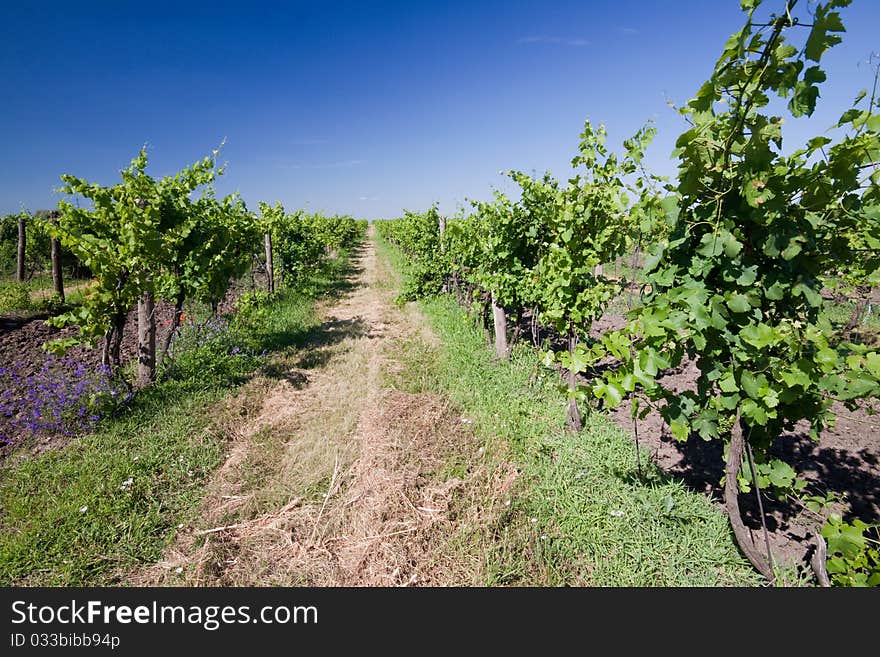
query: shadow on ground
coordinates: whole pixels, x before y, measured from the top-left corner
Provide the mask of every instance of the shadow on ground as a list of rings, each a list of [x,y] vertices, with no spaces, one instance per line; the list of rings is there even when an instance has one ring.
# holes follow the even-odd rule
[[[308,370],[325,366],[336,352],[329,348],[348,339],[370,336],[370,325],[361,318],[343,319],[330,317],[320,324],[298,331],[279,331],[266,334],[262,341],[263,348],[273,351],[280,351],[294,347],[298,353],[292,369],[271,363],[260,370],[268,378],[288,380],[295,388],[301,388],[308,384],[308,376],[299,370]],[[363,267],[358,264],[357,258],[363,252],[361,248],[354,252],[347,268],[343,271],[337,270],[326,280],[322,282],[323,286],[319,295],[326,300],[335,302],[350,295],[354,291],[364,285],[362,278]]]

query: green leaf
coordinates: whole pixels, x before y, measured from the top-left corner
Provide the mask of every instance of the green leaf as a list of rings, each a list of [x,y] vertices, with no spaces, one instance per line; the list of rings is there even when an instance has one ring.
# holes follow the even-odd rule
[[[804,81],[808,84],[813,84],[825,82],[828,79],[826,74],[819,66],[810,66],[804,73]]]
[[[765,426],[767,422],[767,415],[764,409],[757,404],[753,399],[745,399],[741,404],[742,415],[747,419],[761,426]]]
[[[828,372],[832,371],[838,363],[838,354],[834,349],[828,348],[818,350],[814,357],[817,364],[819,364],[823,371]]]
[[[797,256],[802,250],[802,247],[800,243],[794,239],[792,239],[787,246],[781,253],[784,260],[790,260]]]
[[[826,137],[818,136],[811,139],[807,142],[808,150],[813,151],[818,150],[831,143],[832,143],[832,140]]]
[[[740,274],[736,280],[737,285],[744,287],[749,287],[754,283],[757,277],[757,273],[758,269],[757,264],[749,267],[742,269]]]
[[[785,291],[788,287],[788,285],[780,281],[775,281],[770,287],[765,290],[764,296],[770,300],[779,300],[784,299]]]
[[[738,293],[733,293],[726,301],[727,306],[735,313],[743,313],[750,310],[751,306],[746,296]]]
[[[820,532],[827,541],[829,555],[840,555],[847,559],[855,558],[866,549],[867,542],[863,533],[866,526],[863,522],[856,520],[851,523],[843,523],[838,516],[832,516]]]
[[[719,433],[718,428],[718,422],[719,418],[716,412],[706,409],[699,414],[692,422],[692,429],[705,440],[710,440],[718,437]]]
[[[729,258],[733,258],[737,256],[743,248],[743,244],[731,233],[726,231],[720,232],[720,237],[723,242],[724,255]]]
[[[719,389],[723,392],[728,393],[738,392],[739,388],[732,373],[728,372],[721,377],[718,382]]]
[[[687,425],[678,421],[672,421],[669,425],[670,431],[676,440],[685,441],[688,439],[690,431]]]
[[[792,287],[792,294],[796,296],[803,295],[811,307],[818,307],[822,305],[822,296],[810,286],[802,283],[799,283]]]
[[[593,385],[593,393],[597,398],[605,398],[611,407],[615,407],[620,404],[624,395],[624,391],[620,384],[613,382],[601,382]]]
[[[719,235],[712,233],[706,233],[701,239],[700,244],[696,250],[698,254],[707,258],[711,258],[720,255],[724,249],[724,244]]]
[[[761,349],[777,341],[777,332],[772,326],[762,323],[759,324],[746,326],[740,333],[741,338],[747,343],[759,349]]]
[[[741,373],[740,381],[742,390],[751,398],[756,400],[761,398],[759,383],[755,376],[745,369]]]
[[[795,85],[794,94],[788,105],[790,111],[794,117],[809,116],[813,114],[819,94],[819,88],[804,81],[800,81]]]
[[[667,221],[673,222],[678,219],[680,210],[679,207],[679,198],[675,195],[669,194],[661,200],[660,205],[667,218]]]
[[[811,30],[805,46],[805,56],[810,60],[818,62],[826,50],[841,42],[841,38],[830,32],[845,32],[844,27],[837,12],[826,13],[827,9],[822,5],[818,5]]]
[[[769,480],[772,485],[778,488],[790,488],[796,478],[796,473],[790,465],[778,459],[774,459],[768,463],[770,467],[767,475]]]
[[[673,265],[659,270],[651,277],[652,282],[662,287],[667,287],[673,284],[677,270],[676,266]]]

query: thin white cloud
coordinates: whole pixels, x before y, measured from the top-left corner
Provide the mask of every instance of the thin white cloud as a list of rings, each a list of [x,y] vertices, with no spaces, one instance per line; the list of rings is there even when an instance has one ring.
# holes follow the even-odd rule
[[[380,198],[376,196],[362,196],[358,197],[358,200],[363,201],[376,201],[380,200]]]
[[[640,34],[640,30],[632,27],[625,27],[618,27],[618,32],[624,35],[633,36],[631,35],[636,35]]]
[[[325,137],[306,137],[302,138],[297,138],[289,140],[290,145],[298,146],[302,146],[321,145],[329,143],[329,139]]]
[[[541,36],[528,36],[518,39],[517,43],[521,45],[540,44],[549,44],[576,47],[582,47],[590,45],[590,40],[579,38],[567,38],[556,36],[539,35]]]
[[[349,160],[340,161],[323,164],[318,164],[310,165],[310,168],[346,168],[363,164],[367,161],[360,159],[353,159]]]
[[[325,163],[283,163],[279,165],[280,168],[285,169],[318,169],[341,168],[345,168],[357,166],[366,163],[366,160],[358,159],[347,160]]]

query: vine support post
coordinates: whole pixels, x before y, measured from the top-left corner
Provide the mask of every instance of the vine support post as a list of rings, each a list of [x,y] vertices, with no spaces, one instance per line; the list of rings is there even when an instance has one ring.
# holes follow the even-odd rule
[[[443,240],[446,229],[446,217],[440,215],[438,219],[438,237],[440,253],[445,255],[446,249],[445,241]],[[442,293],[447,293],[449,290],[449,280],[445,276],[442,287]]]
[[[267,287],[269,294],[274,293],[275,289],[272,244],[271,231],[267,231],[264,236],[267,279]]]
[[[25,280],[26,241],[26,214],[20,213],[18,217],[18,223],[17,227],[18,231],[17,257],[16,280],[21,283]]]
[[[155,301],[152,292],[144,292],[138,300],[138,381],[141,386],[148,386],[156,380],[156,352]]]
[[[65,303],[65,295],[63,281],[61,250],[61,246],[59,240],[54,237],[50,237],[50,255],[53,285],[55,295],[59,298],[61,303]],[[61,212],[53,211],[48,214],[50,219],[56,226]]]
[[[531,318],[530,316],[530,323],[532,342],[534,347],[540,347],[540,325],[538,319],[538,309],[534,307],[530,309]]]
[[[567,416],[567,424],[570,430],[577,433],[583,429],[583,419],[575,397],[571,396],[568,403]],[[577,343],[577,336],[573,328],[572,322],[569,320],[568,343],[569,354],[573,356]],[[570,394],[575,390],[577,384],[575,370],[569,369],[567,376],[567,382]]]
[[[507,319],[504,309],[498,305],[495,294],[493,291],[492,296],[492,306],[494,329],[494,340],[496,355],[503,360],[508,360],[509,352],[507,338]]]

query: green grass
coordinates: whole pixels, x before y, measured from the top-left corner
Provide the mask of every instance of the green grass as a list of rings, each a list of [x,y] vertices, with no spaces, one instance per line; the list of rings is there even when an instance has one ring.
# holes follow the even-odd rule
[[[418,302],[441,344],[431,352],[402,351],[410,360],[407,375],[411,386],[447,395],[473,423],[475,434],[482,441],[488,457],[513,459],[522,476],[508,511],[490,531],[490,545],[481,547],[486,551],[486,585],[694,586],[757,585],[760,580],[736,549],[726,516],[708,497],[691,491],[650,464],[640,477],[631,437],[599,413],[587,414],[584,431],[575,435],[564,430],[565,400],[561,399],[549,377],[534,376],[540,371],[535,352],[522,344],[514,348],[509,364],[495,360],[482,332],[450,296]],[[393,249],[379,241],[379,253],[405,272],[404,263]],[[463,550],[471,549],[486,536],[477,531],[461,537]]]
[[[8,276],[0,277],[0,314],[13,313],[45,312],[52,309],[55,302],[51,274],[41,273],[21,283]],[[89,280],[65,279],[66,294],[65,299],[65,305],[72,306],[82,303],[84,295],[83,285]]]
[[[131,404],[119,417],[103,421],[96,432],[76,438],[69,445],[33,456],[23,450],[0,463],[0,585],[49,585],[82,586],[114,584],[127,569],[156,561],[173,538],[177,527],[191,516],[203,496],[205,482],[222,460],[225,439],[215,422],[214,406],[235,391],[235,383],[245,380],[242,363],[254,370],[255,361],[230,359],[227,370],[197,376],[182,365],[178,376],[138,393]],[[296,351],[319,322],[315,309],[315,299],[337,293],[351,283],[346,277],[347,259],[344,254],[295,289],[285,288],[272,303],[264,319],[250,337],[256,346],[275,352]]]

